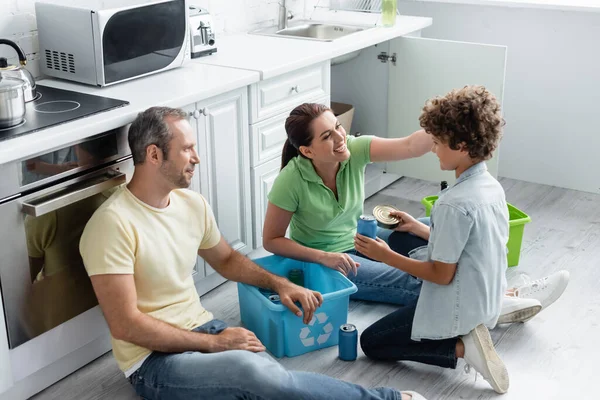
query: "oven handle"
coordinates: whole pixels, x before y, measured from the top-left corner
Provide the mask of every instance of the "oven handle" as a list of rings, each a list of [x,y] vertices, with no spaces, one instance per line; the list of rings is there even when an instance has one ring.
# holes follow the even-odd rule
[[[126,173],[110,171],[100,176],[100,179],[97,177],[91,179],[82,186],[77,184],[75,188],[65,193],[61,191],[55,196],[44,196],[39,200],[44,199],[44,201],[39,203],[34,199],[22,203],[22,212],[34,217],[38,217],[61,208],[97,194],[126,182]]]

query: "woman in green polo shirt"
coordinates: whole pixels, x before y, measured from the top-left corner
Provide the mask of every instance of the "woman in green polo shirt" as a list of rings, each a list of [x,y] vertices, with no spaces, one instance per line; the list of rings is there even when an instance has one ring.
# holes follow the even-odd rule
[[[395,268],[358,256],[354,250],[354,238],[358,219],[363,210],[364,194],[364,174],[366,165],[371,162],[395,161],[420,156],[431,150],[432,138],[421,129],[406,138],[388,139],[372,136],[350,137],[328,107],[317,104],[302,104],[292,111],[286,122],[288,137],[282,155],[282,168],[268,196],[269,202],[263,230],[263,245],[266,250],[282,256],[321,264],[347,275],[358,286],[358,292],[352,298],[400,304],[411,304],[417,300],[421,286],[420,280]],[[289,225],[291,239],[284,237]]]

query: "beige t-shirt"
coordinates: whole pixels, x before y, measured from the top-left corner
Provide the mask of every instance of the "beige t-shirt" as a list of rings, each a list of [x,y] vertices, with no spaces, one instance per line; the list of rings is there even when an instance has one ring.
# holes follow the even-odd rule
[[[136,287],[138,309],[148,315],[182,329],[191,330],[213,319],[212,314],[203,308],[193,282],[192,273],[196,260],[198,249],[208,249],[217,245],[221,236],[209,205],[201,195],[186,189],[179,189],[171,192],[169,205],[162,209],[153,208],[136,198],[124,185],[95,212],[85,228],[80,243],[80,251],[89,276],[103,274],[133,274]],[[113,353],[121,370],[126,371],[149,354],[149,350],[128,342],[112,338]]]

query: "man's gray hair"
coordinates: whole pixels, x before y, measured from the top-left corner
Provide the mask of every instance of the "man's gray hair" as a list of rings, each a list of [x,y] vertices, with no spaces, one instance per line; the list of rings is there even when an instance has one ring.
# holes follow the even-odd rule
[[[165,120],[167,118],[172,118],[176,120],[187,119],[188,114],[181,109],[166,107],[152,107],[138,114],[129,129],[128,136],[128,140],[132,155],[134,165],[143,164],[146,158],[146,150],[149,145],[155,145],[162,150],[164,159],[167,159],[169,148],[169,143],[172,138],[172,132],[170,132],[169,127]]]

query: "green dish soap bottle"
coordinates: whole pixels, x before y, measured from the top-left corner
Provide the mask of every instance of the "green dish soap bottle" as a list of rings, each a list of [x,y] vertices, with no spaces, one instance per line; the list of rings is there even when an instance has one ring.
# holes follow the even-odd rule
[[[396,21],[397,7],[397,0],[382,0],[382,22],[383,26],[388,27],[394,26]]]

